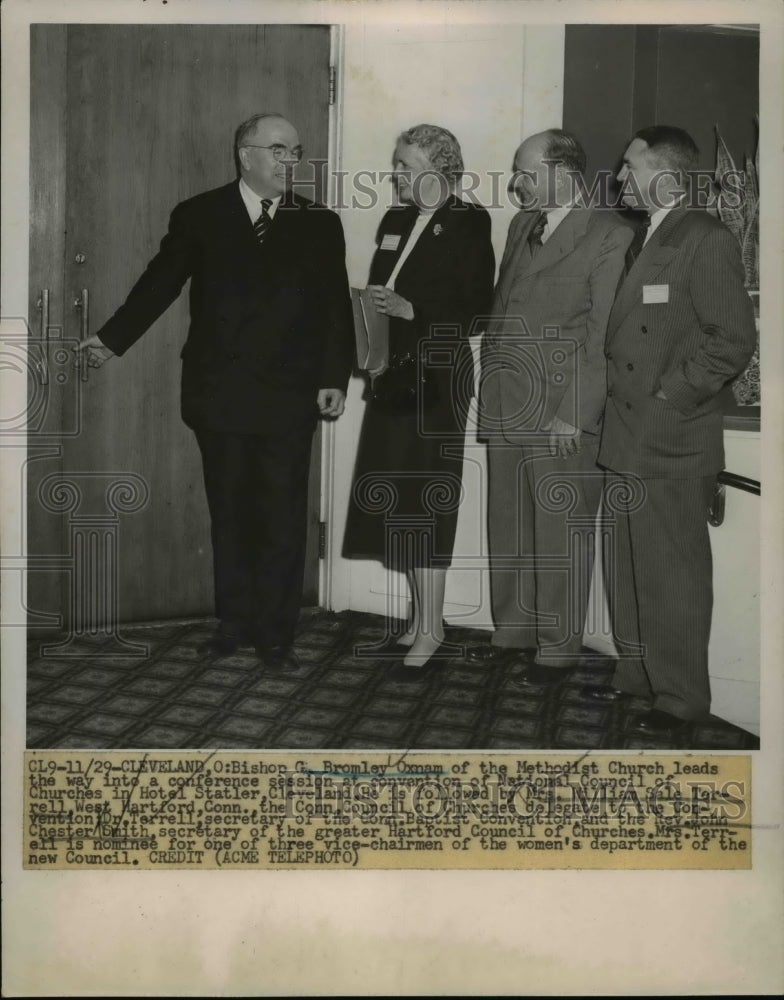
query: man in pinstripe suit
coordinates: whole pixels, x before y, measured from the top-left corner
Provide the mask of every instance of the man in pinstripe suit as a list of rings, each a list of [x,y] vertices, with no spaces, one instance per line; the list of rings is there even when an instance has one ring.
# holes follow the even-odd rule
[[[627,267],[610,316],[607,335],[608,391],[598,462],[609,470],[608,499],[617,516],[615,557],[610,568],[610,592],[619,661],[611,688],[595,692],[604,701],[630,694],[652,697],[652,710],[637,721],[638,731],[669,736],[683,723],[709,713],[708,646],[712,607],[712,565],[707,513],[717,473],[724,467],[723,420],[718,393],[749,361],[757,338],[737,241],[722,224],[704,211],[687,206],[686,172],[695,166],[698,150],[686,131],[666,125],[639,130],[627,148],[618,178],[626,205],[645,210],[647,217],[627,256]]]

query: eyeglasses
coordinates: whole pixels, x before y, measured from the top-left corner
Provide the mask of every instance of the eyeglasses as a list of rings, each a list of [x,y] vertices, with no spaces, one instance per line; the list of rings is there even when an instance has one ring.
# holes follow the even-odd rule
[[[303,156],[303,148],[300,146],[290,148],[283,144],[264,145],[243,143],[243,147],[267,149],[271,151],[273,158],[277,161],[281,161],[288,158],[300,162]]]

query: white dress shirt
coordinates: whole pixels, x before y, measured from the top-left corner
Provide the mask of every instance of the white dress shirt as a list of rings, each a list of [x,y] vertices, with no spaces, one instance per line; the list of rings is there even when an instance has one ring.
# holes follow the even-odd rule
[[[644,247],[654,232],[662,223],[668,214],[674,209],[680,206],[682,198],[677,198],[679,199],[670,206],[661,207],[650,215],[650,223],[643,245]]]
[[[541,240],[542,244],[546,243],[549,238],[553,235],[556,229],[569,213],[572,209],[576,207],[576,202],[565,206],[561,206],[546,213],[546,224],[542,234]]]
[[[262,213],[262,198],[254,191],[250,187],[244,180],[244,178],[240,178],[239,185],[240,193],[249,215],[251,223],[254,225]],[[270,218],[273,218],[281,199],[281,195],[271,199],[272,203],[268,211]]]

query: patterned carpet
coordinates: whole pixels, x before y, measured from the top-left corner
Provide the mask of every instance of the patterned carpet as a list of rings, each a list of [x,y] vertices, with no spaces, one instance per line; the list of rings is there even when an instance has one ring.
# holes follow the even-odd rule
[[[515,663],[479,668],[465,663],[459,650],[416,684],[396,681],[388,676],[392,661],[355,653],[356,649],[381,642],[386,629],[383,617],[354,612],[333,613],[303,608],[295,646],[302,666],[285,672],[261,668],[250,649],[215,660],[205,659],[198,649],[214,628],[214,621],[204,619],[122,627],[122,636],[148,649],[145,657],[112,656],[112,639],[71,643],[68,658],[42,654],[42,640],[29,640],[28,748],[288,749],[335,748],[364,749],[757,749],[759,738],[717,718],[689,726],[676,745],[628,733],[628,727],[645,702],[606,706],[585,699],[580,688],[606,683],[612,671],[612,660],[588,650],[577,671],[558,687],[521,685],[524,667]],[[465,649],[488,641],[488,632],[448,627],[446,640]]]

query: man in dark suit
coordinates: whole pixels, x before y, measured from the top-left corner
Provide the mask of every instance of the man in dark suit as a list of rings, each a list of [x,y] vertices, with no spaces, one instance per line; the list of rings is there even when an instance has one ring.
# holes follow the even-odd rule
[[[607,339],[610,382],[598,462],[613,473],[608,479],[607,502],[617,516],[615,557],[610,566],[609,587],[619,659],[612,687],[594,692],[603,701],[634,694],[653,698],[651,711],[639,719],[635,728],[646,733],[673,734],[683,722],[706,716],[710,705],[708,651],[712,606],[712,565],[707,515],[717,473],[724,467],[723,420],[718,393],[749,363],[756,341],[753,307],[744,286],[744,271],[737,241],[720,221],[687,203],[687,172],[694,167],[699,152],[690,136],[678,127],[655,126],[638,131],[626,151],[619,179],[625,204],[647,213],[627,256],[627,269],[610,316]]]
[[[562,681],[579,660],[593,564],[591,539],[602,491],[603,473],[596,465],[601,417],[606,395],[605,337],[607,322],[632,231],[613,212],[585,206],[580,190],[586,155],[575,137],[557,128],[528,137],[517,150],[515,163],[523,209],[511,223],[494,302],[493,315],[483,346],[479,436],[488,441],[489,484],[488,511],[491,599],[496,629],[490,645],[472,650],[469,660],[488,663],[529,648],[536,655],[525,676],[537,684]]]
[[[190,278],[190,329],[182,353],[182,417],[195,432],[202,455],[213,547],[216,607],[221,626],[207,647],[211,654],[226,655],[245,642],[254,644],[263,663],[284,667],[297,663],[291,648],[301,599],[305,549],[307,486],[311,442],[318,414],[332,419],[342,414],[353,353],[353,326],[342,227],[336,214],[290,192],[292,171],[302,154],[297,129],[279,114],[261,114],[250,119],[238,128],[234,144],[240,179],[177,205],[160,249],[115,315],[79,347],[92,366],[115,354],[122,355],[174,301]]]

